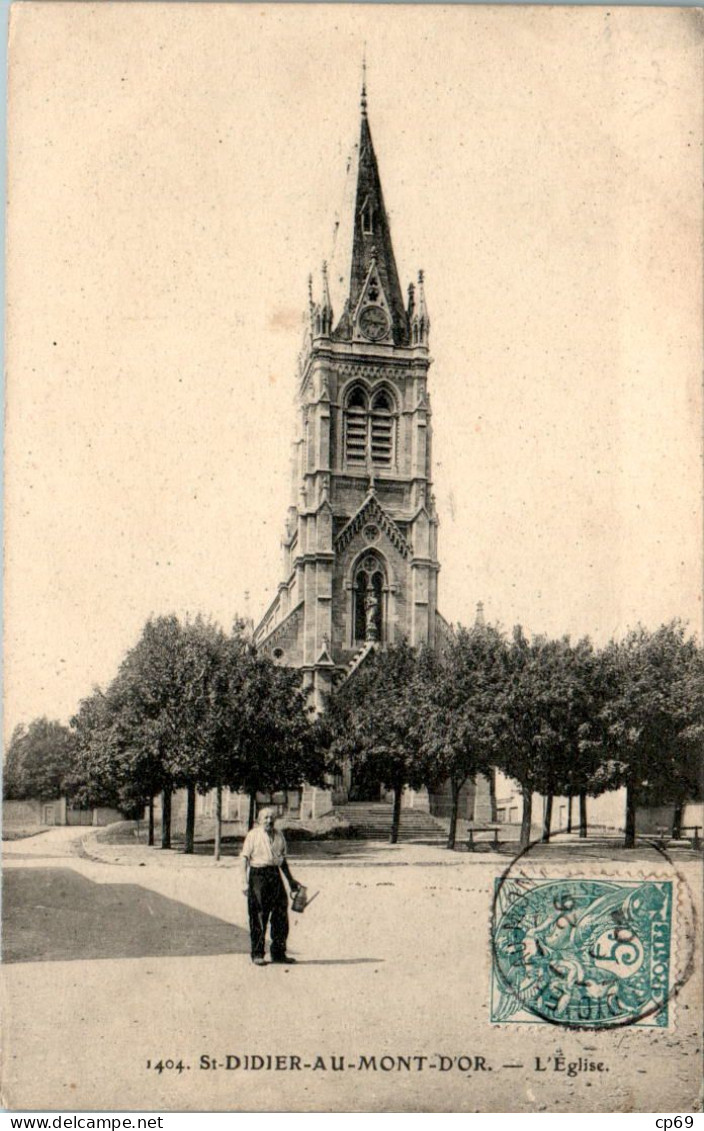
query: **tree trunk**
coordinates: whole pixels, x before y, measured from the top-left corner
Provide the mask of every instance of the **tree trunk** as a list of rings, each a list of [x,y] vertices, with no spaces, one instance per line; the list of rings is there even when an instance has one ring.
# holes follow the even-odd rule
[[[162,792],[162,798],[161,845],[162,849],[171,849],[171,804],[172,798],[170,789],[166,788]]]
[[[497,808],[496,785],[496,772],[493,766],[488,771],[489,790],[490,796],[490,820],[492,824],[497,823]]]
[[[396,844],[398,840],[400,822],[401,802],[403,787],[402,785],[394,785],[393,790],[392,825],[389,839],[391,844]]]
[[[450,780],[451,791],[451,810],[447,842],[446,847],[451,850],[455,847],[458,814],[460,787],[454,778]]]
[[[573,796],[570,792],[568,795],[568,809],[567,820],[566,833],[572,833],[572,810]]]
[[[520,847],[522,850],[527,848],[530,844],[532,815],[532,788],[524,784],[522,786],[522,818],[520,838]]]
[[[635,848],[636,822],[636,797],[637,791],[636,782],[633,774],[630,774],[626,786],[626,804],[624,848]]]
[[[587,824],[587,796],[586,792],[580,792],[579,797],[579,837],[583,839],[587,837],[587,833],[588,829]]]
[[[256,792],[252,791],[249,795],[248,829],[250,831],[253,827],[255,818],[256,802]]]
[[[543,827],[542,842],[547,844],[550,840],[552,819],[553,801],[553,794],[547,794],[544,799]]]
[[[187,788],[187,807],[184,854],[194,854],[195,815],[196,805],[196,786],[190,783]]]
[[[676,801],[674,809],[671,834],[673,839],[680,839],[682,822],[684,811],[684,801],[680,799]]]
[[[154,822],[154,798],[153,795],[149,797],[148,806],[148,842],[149,846],[154,846],[155,823]]]
[[[219,862],[221,855],[222,825],[222,785],[218,784],[216,791],[215,837],[214,838],[214,859]]]

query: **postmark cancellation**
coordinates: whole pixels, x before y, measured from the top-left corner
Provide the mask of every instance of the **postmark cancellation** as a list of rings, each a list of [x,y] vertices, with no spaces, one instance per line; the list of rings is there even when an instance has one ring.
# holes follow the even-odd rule
[[[581,1030],[636,1026],[662,1029],[672,1025],[672,1002],[680,982],[676,969],[673,929],[677,901],[678,878],[637,878],[506,875],[496,880],[492,924],[491,1022],[554,1024]]]

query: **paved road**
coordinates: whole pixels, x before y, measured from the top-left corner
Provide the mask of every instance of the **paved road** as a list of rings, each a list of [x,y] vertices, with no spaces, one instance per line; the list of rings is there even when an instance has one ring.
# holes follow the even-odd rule
[[[441,849],[381,846],[364,861],[300,861],[293,870],[320,895],[304,916],[292,916],[291,950],[302,961],[295,967],[254,968],[237,946],[223,949],[221,927],[240,940],[246,927],[246,910],[234,861],[188,865],[174,853],[153,862],[110,864],[76,856],[75,842],[86,830],[58,829],[39,837],[7,844],[5,863],[7,881],[25,885],[24,911],[45,885],[56,909],[61,881],[80,912],[71,933],[69,905],[60,912],[65,924],[52,938],[73,947],[71,958],[55,952],[53,961],[14,961],[4,967],[5,1031],[4,1100],[12,1108],[86,1109],[267,1110],[692,1110],[699,1082],[700,962],[677,1003],[676,1028],[663,1032],[636,1030],[581,1034],[548,1026],[493,1026],[488,1023],[490,968],[488,929],[492,880],[504,864],[489,855],[448,857]],[[535,1072],[535,1057],[556,1056],[559,1048],[570,1062],[582,1057],[606,1064],[604,1073]],[[190,921],[194,938],[217,940],[209,952],[184,952],[176,924]],[[141,957],[126,952],[125,938],[154,940],[161,929],[162,947]],[[105,943],[100,955],[89,949],[101,940],[80,909],[88,907],[105,935],[118,931],[121,944]],[[128,930],[150,905],[155,922],[143,937]],[[261,1069],[243,1057],[271,1054],[289,1058]],[[484,1067],[458,1070],[456,1057],[485,1057]],[[406,1068],[399,1057],[426,1057],[437,1065]],[[683,865],[693,889],[700,888],[700,866]],[[185,1066],[158,1071],[152,1065],[168,1059]],[[240,1068],[225,1069],[227,1055],[240,1058]],[[439,1056],[448,1057],[455,1067],[441,1072]],[[202,1056],[215,1061],[219,1068],[200,1068]],[[310,1068],[291,1068],[291,1056]]]

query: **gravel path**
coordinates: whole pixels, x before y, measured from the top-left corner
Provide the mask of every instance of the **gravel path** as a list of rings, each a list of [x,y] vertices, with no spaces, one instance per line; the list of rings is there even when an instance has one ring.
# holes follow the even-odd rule
[[[37,885],[50,869],[70,872],[73,888],[95,893],[93,918],[105,933],[115,930],[116,915],[128,920],[151,915],[164,943],[156,954],[94,956],[79,914],[70,932],[70,909],[64,909],[64,940],[72,940],[71,958],[12,962],[4,967],[4,1101],[12,1109],[447,1111],[618,1110],[696,1110],[700,1071],[701,938],[695,972],[676,1003],[675,1028],[660,1032],[629,1028],[611,1032],[579,1033],[552,1026],[493,1026],[488,1021],[490,976],[489,924],[493,879],[506,864],[490,854],[448,856],[442,849],[413,845],[372,847],[359,858],[295,860],[293,873],[319,895],[303,916],[291,916],[291,951],[300,961],[295,967],[253,968],[246,954],[216,942],[224,923],[236,939],[246,930],[246,909],[234,860],[191,862],[178,853],[108,846],[121,857],[117,864],[75,854],[85,830],[59,829],[6,848],[5,869],[36,873]],[[185,953],[180,929],[208,935],[208,921],[218,925],[208,953]],[[603,1071],[562,1072],[562,1058],[603,1064]],[[701,890],[700,862],[681,865],[693,891]],[[105,885],[122,889],[119,908]],[[167,1060],[184,1067],[154,1068]],[[262,1063],[250,1057],[283,1057]]]

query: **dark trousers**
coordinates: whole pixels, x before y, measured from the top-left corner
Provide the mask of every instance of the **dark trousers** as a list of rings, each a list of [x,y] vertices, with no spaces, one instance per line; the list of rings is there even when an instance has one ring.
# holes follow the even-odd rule
[[[269,921],[271,926],[271,958],[284,958],[286,954],[286,944],[288,933],[288,902],[286,892],[278,867],[250,868],[249,878],[248,904],[252,958],[264,957],[266,932]]]

